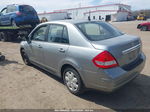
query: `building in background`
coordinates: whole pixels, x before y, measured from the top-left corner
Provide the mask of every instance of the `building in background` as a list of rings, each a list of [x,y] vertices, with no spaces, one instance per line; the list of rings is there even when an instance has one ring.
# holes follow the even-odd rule
[[[69,17],[68,18],[68,13],[66,12],[47,12],[49,13],[43,12],[45,13],[39,13],[38,15],[40,20],[42,20],[42,18],[46,18],[48,21],[61,20],[68,19]]]
[[[45,16],[49,21],[52,20],[56,20],[65,19],[69,18],[77,20],[80,19],[86,19],[95,20],[112,21],[124,21],[128,20],[131,15],[131,6],[123,4],[110,4],[108,5],[102,5],[86,7],[72,8],[70,9],[56,10],[54,12],[39,14],[39,18],[42,18],[40,17]]]

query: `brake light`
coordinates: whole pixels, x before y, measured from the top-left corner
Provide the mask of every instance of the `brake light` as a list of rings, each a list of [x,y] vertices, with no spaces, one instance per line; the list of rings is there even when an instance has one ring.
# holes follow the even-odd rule
[[[16,13],[18,16],[23,14],[20,12],[16,12]]]
[[[105,68],[106,69],[118,66],[118,64],[115,58],[107,51],[103,51],[103,52],[99,54],[94,58],[92,59],[94,60],[92,60],[95,65],[100,68]]]

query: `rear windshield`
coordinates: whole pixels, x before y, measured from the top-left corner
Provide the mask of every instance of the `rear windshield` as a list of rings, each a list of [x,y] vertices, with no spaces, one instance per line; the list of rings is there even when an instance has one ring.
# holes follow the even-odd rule
[[[26,5],[22,5],[21,7],[20,5],[20,11],[23,12],[29,12],[27,13],[31,12],[35,12],[34,8],[31,6]]]
[[[122,33],[117,29],[111,25],[107,23],[103,22],[86,22],[82,23],[79,23],[75,25],[78,27],[78,28],[89,40],[94,41],[98,41],[112,38],[123,35],[123,33]]]

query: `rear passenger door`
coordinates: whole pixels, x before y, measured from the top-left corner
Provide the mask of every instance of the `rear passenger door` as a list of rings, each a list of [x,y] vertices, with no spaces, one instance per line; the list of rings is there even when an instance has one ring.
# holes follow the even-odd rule
[[[55,73],[58,68],[58,67],[63,60],[66,56],[67,51],[69,46],[69,40],[67,28],[66,26],[55,24],[51,24],[48,33],[47,43],[44,46],[44,55],[45,63],[46,67],[53,71],[53,73],[54,71]]]

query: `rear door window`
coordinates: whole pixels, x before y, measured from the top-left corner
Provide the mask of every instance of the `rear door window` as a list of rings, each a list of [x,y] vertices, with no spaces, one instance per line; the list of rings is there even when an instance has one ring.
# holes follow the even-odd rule
[[[50,28],[48,34],[48,41],[51,42],[61,43],[68,44],[69,42],[68,36],[68,32],[66,27],[61,25],[50,25]]]
[[[0,12],[4,15],[5,15],[7,11],[7,8],[5,8]]]
[[[20,5],[20,9],[19,7],[20,12],[29,13],[35,13],[35,11],[33,7],[31,6],[26,5],[22,5],[21,7]]]
[[[17,10],[16,6],[12,5],[11,5],[7,7],[7,13],[15,12]]]

